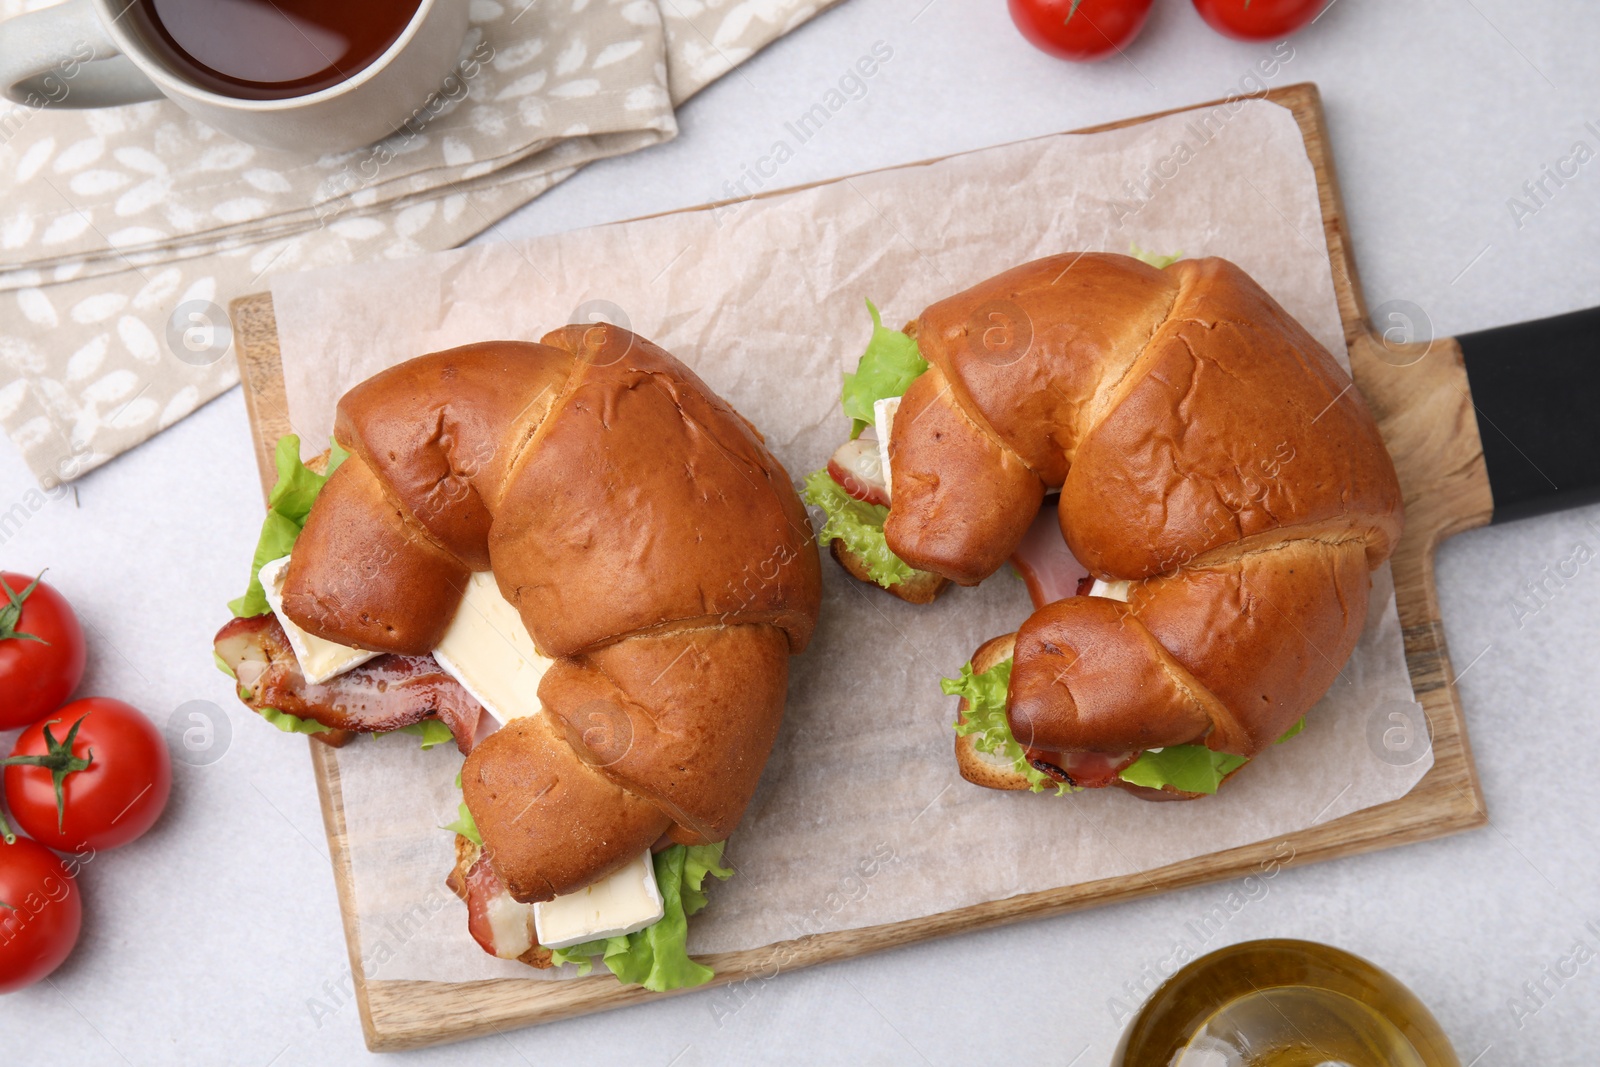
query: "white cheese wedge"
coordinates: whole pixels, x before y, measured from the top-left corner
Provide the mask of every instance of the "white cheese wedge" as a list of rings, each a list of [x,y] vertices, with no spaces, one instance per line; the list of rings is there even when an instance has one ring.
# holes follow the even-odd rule
[[[892,500],[891,470],[889,459],[889,443],[892,424],[901,402],[901,396],[875,400],[874,407],[875,433],[877,438],[883,483],[886,497]]]
[[[533,945],[533,927],[531,921],[532,905],[517,902],[508,892],[502,892],[487,902],[486,911],[492,934],[496,957],[514,960],[528,951]]]
[[[320,684],[377,656],[378,652],[350,647],[309,634],[287,617],[282,608],[282,592],[290,557],[286,556],[260,567],[259,576],[268,604],[284,630],[304,676],[312,684]]]
[[[537,695],[538,683],[554,661],[539,654],[516,608],[502,596],[492,572],[473,572],[458,611],[433,654],[438,663],[502,724],[518,717],[537,714],[541,708]]]
[[[1130,599],[1131,581],[1121,580],[1106,582],[1095,578],[1088,595],[1111,599],[1127,603]]]
[[[551,949],[568,947],[589,941],[632,933],[658,921],[664,916],[664,906],[655,878],[651,853],[647,851],[637,859],[608,877],[580,891],[532,905],[540,945]]]

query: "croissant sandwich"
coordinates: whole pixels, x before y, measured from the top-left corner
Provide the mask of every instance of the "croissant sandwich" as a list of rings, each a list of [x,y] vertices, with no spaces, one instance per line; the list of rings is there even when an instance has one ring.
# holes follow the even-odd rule
[[[1292,736],[1344,666],[1364,628],[1372,571],[1390,557],[1402,528],[1402,500],[1395,469],[1362,397],[1340,365],[1250,277],[1229,261],[1085,253],[1030,262],[932,305],[899,334],[879,322],[857,372],[845,375],[844,411],[855,420],[852,439],[806,481],[806,497],[828,515],[820,537],[848,572],[913,603],[928,603],[950,583],[976,585],[1010,561],[1027,585],[1036,609],[1014,633],[987,640],[943,691],[960,697],[955,746],[960,773],[974,784],[1007,790],[1117,786],[1149,799],[1188,799],[1208,794],[1275,742]]]
[[[683,953],[685,918],[703,905],[706,875],[728,876],[720,850],[748,805],[781,723],[790,655],[806,647],[819,613],[819,567],[804,506],[759,433],[672,355],[628,331],[604,324],[559,328],[536,343],[488,342],[423,356],[378,373],[340,398],[330,452],[303,466],[295,437],[279,442],[278,473],[247,591],[214,641],[219,663],[236,678],[239,699],[281,728],[340,746],[359,733],[418,733],[424,747],[452,740],[465,757],[452,889],[467,902],[471,933],[488,952],[543,967],[600,956],[621,979],[659,989],[700,983],[711,975]]]

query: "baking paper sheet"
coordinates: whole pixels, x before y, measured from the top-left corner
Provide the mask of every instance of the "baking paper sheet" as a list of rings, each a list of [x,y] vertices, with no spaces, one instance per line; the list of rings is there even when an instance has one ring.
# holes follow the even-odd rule
[[[272,284],[292,423],[309,455],[325,447],[338,395],[373,372],[417,354],[490,338],[534,339],[565,322],[604,318],[632,328],[671,350],[759,427],[796,482],[825,461],[849,431],[838,405],[839,373],[852,368],[870,332],[865,297],[898,324],[931,302],[1024,261],[1061,251],[1146,249],[1228,257],[1246,269],[1342,361],[1345,354],[1313,172],[1291,112],[1266,101],[1243,102],[1094,135],[1060,135],[836,182],[795,194],[519,242],[487,244],[422,258],[281,277]],[[931,606],[916,607],[854,582],[825,557],[823,614],[813,645],[793,662],[786,722],[758,792],[728,850],[738,873],[691,924],[692,952],[751,948],[807,934],[891,923],[1025,893],[1135,872],[1291,832],[1405,795],[1431,766],[1431,755],[1399,767],[1377,741],[1413,707],[1389,568],[1376,573],[1367,629],[1351,661],[1295,741],[1269,750],[1215,798],[1193,803],[1148,804],[1111,789],[1060,797],[987,791],[960,780],[952,754],[954,701],[938,692],[984,639],[1013,630],[1031,610],[1023,584],[1004,571],[976,589],[952,589]],[[369,978],[455,981],[504,976],[546,980],[570,976],[490,959],[466,937],[465,910],[442,884],[452,864],[452,835],[437,828],[456,817],[458,754],[448,746],[421,753],[410,736],[358,740],[338,753],[363,961]]]

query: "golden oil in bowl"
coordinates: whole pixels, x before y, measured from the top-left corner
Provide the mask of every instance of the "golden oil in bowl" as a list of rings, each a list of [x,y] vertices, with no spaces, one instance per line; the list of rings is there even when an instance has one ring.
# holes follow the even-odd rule
[[[1157,989],[1126,1031],[1112,1067],[1461,1067],[1449,1042],[1427,1009],[1404,985],[1371,963],[1338,949],[1305,941],[1269,940],[1230,946],[1190,963]]]

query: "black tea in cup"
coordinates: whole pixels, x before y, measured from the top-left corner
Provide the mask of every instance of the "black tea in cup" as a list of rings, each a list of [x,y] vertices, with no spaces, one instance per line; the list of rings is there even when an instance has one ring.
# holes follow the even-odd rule
[[[377,59],[401,36],[420,6],[421,0],[130,0],[123,17],[174,75],[200,88],[234,98],[269,100],[309,95],[350,79]]]

